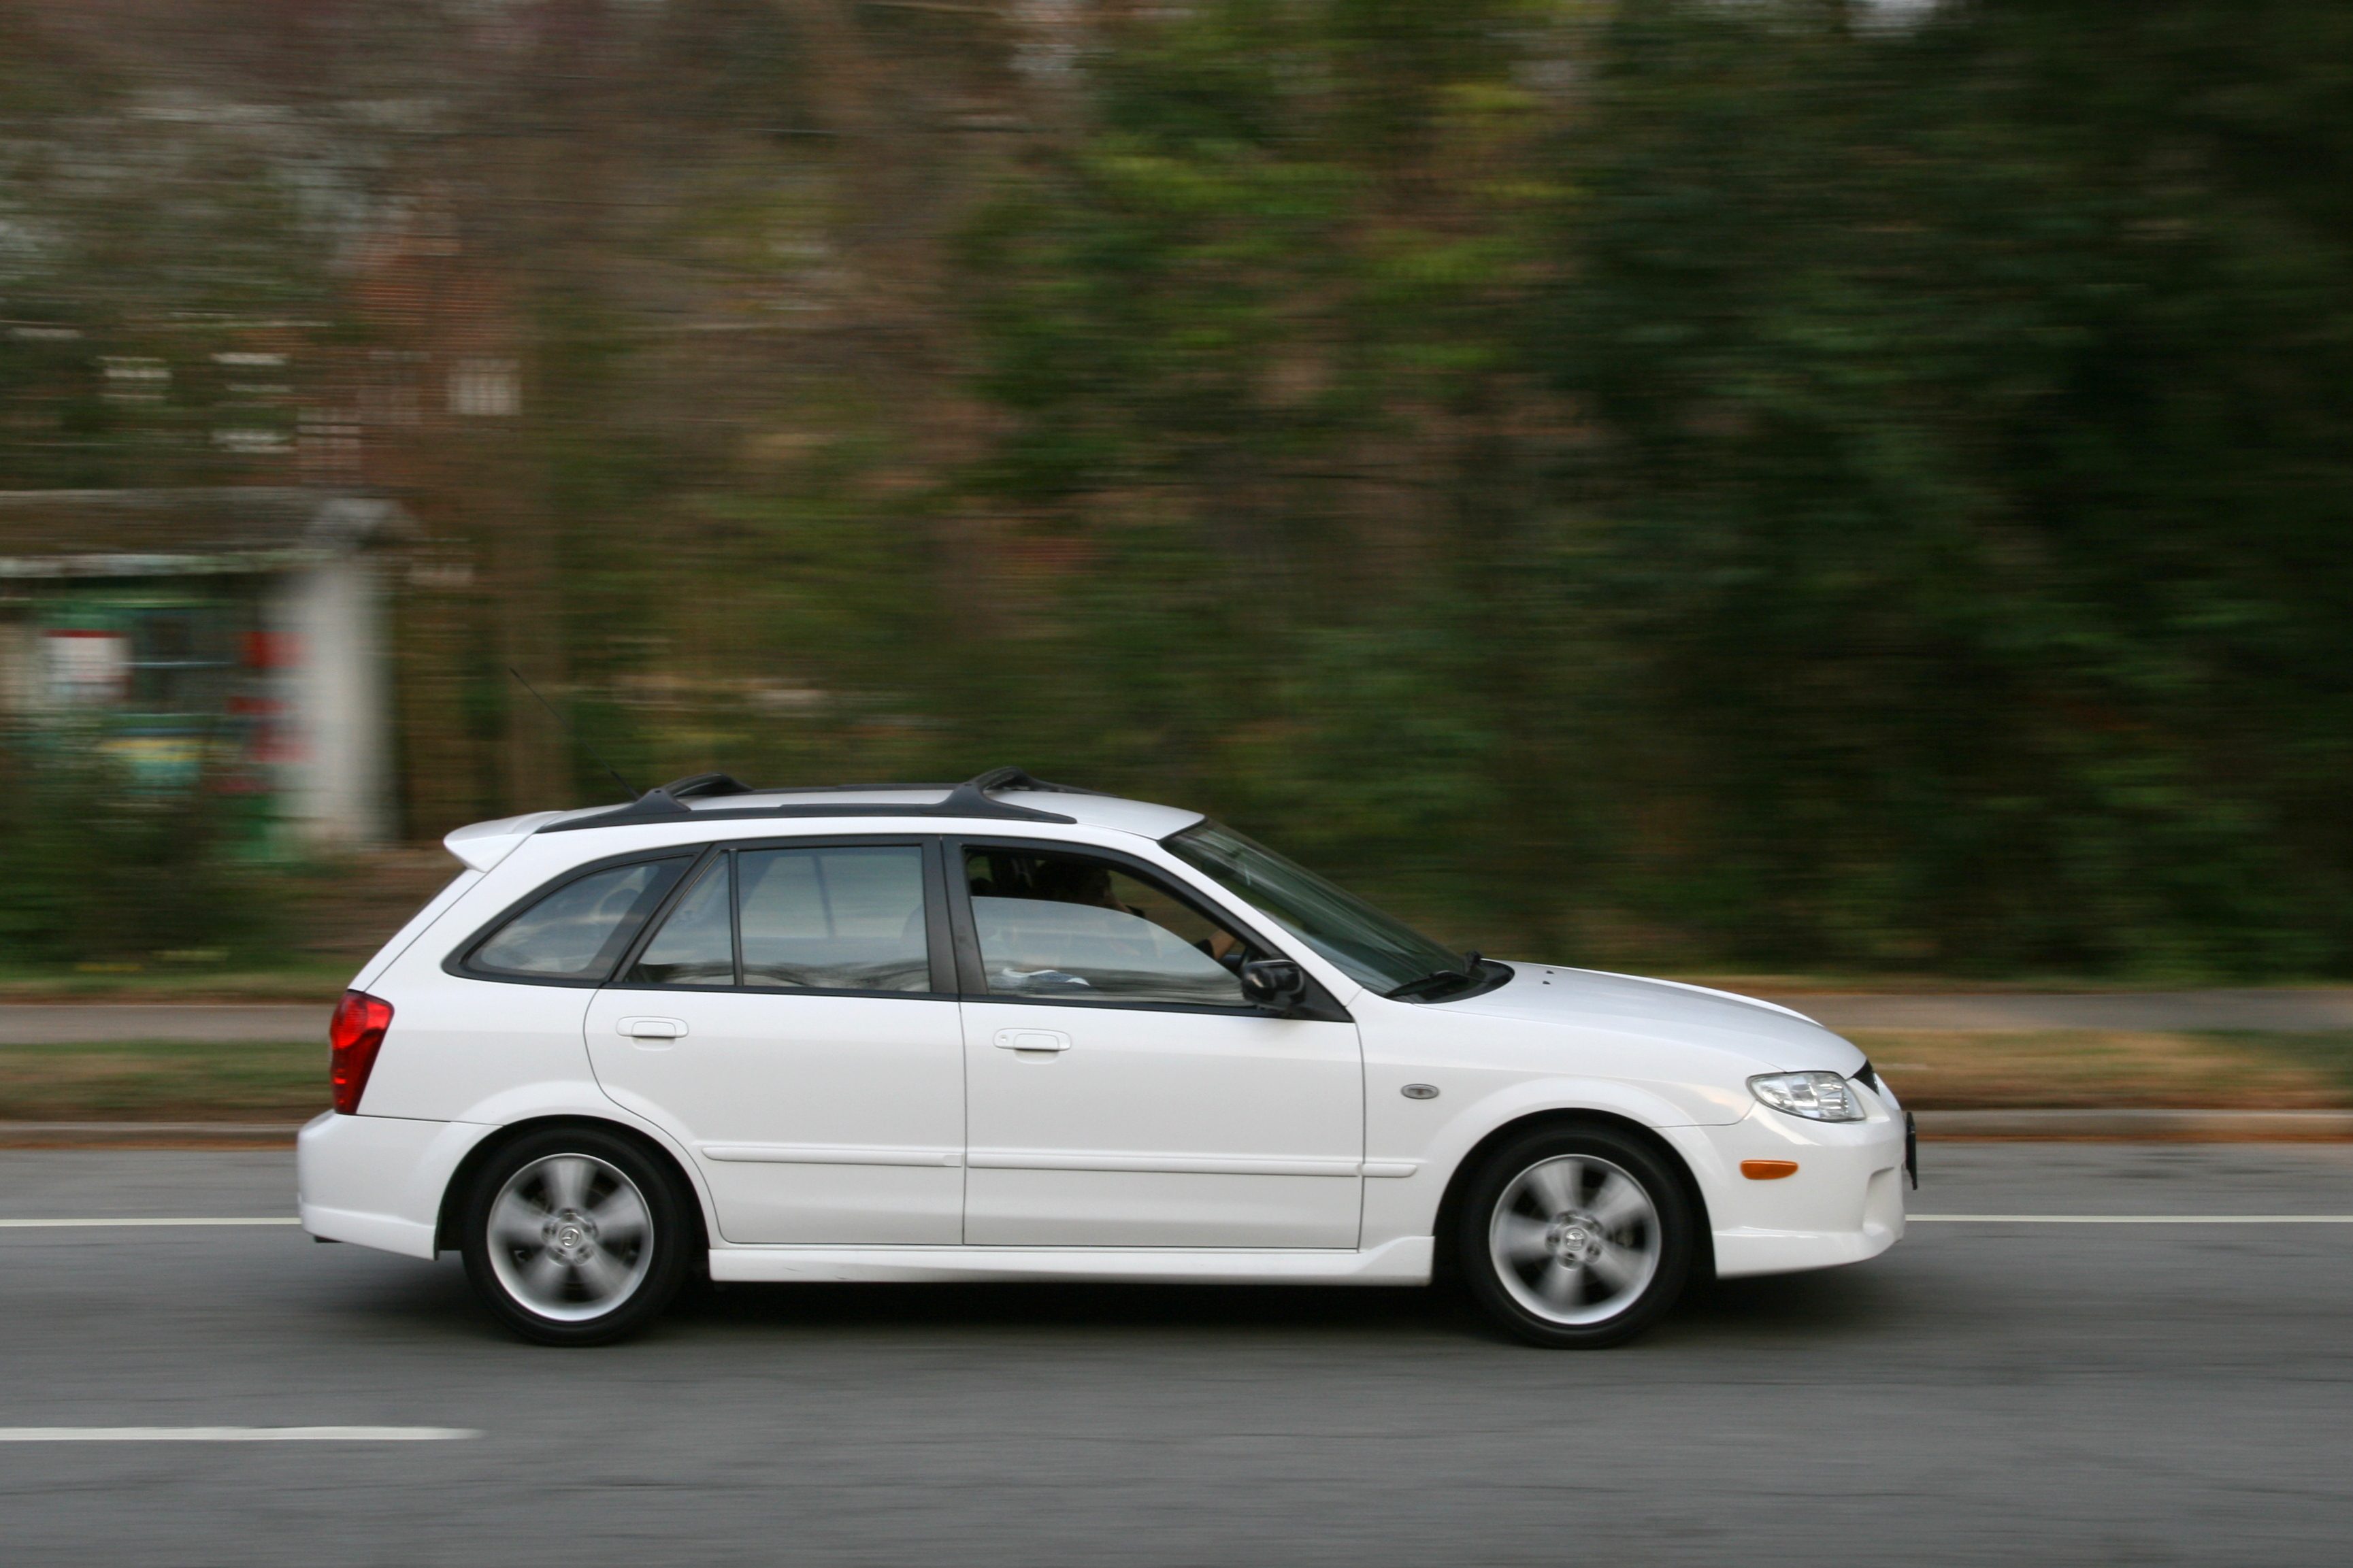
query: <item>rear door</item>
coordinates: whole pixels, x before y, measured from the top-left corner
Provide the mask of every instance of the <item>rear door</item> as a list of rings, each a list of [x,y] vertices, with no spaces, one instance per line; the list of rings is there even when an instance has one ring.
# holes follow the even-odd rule
[[[965,1238],[971,1245],[1219,1247],[1353,1248],[1358,1240],[1363,1142],[1362,1067],[1355,1025],[1324,997],[1315,1016],[1274,1016],[1244,1004],[1236,971],[1246,958],[1276,954],[1228,915],[1142,861],[1082,847],[1008,840],[972,840],[950,846],[951,897],[956,908],[969,1127]]]
[[[705,856],[615,982],[596,993],[585,1023],[589,1054],[607,1095],[669,1131],[697,1160],[712,1196],[723,1238],[733,1243],[955,1244],[961,1237],[964,1126],[963,1057],[936,845],[914,837],[774,841],[717,848]]]

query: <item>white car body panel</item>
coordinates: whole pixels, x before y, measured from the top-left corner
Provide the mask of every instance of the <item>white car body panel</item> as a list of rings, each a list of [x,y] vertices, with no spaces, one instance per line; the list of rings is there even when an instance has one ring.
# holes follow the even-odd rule
[[[1904,1119],[1891,1099],[1860,1088],[1869,1121],[1811,1122],[1759,1105],[1746,1085],[1758,1072],[1862,1069],[1855,1047],[1789,1009],[1701,987],[1534,963],[1487,994],[1424,1005],[1381,997],[1166,851],[1158,840],[1200,820],[1197,813],[1105,797],[1003,791],[995,799],[1076,817],[1071,825],[923,816],[712,817],[778,799],[755,794],[693,802],[693,818],[547,832],[607,812],[540,813],[459,830],[447,842],[468,868],[361,971],[358,984],[396,1009],[357,1115],[315,1121],[300,1141],[303,1224],[316,1235],[430,1257],[444,1197],[466,1154],[503,1127],[551,1118],[596,1119],[638,1130],[669,1151],[696,1191],[717,1279],[1101,1279],[1403,1282],[1429,1278],[1442,1197],[1463,1162],[1501,1129],[1549,1112],[1602,1114],[1650,1130],[1681,1158],[1706,1210],[1718,1274],[1764,1273],[1855,1262],[1902,1237]],[[1258,928],[1346,1009],[1354,1024],[1108,1006],[512,983],[466,977],[443,966],[491,922],[555,877],[592,860],[706,842],[938,834],[1111,848],[1141,860]],[[829,807],[937,802],[936,790],[826,795]],[[667,1046],[636,1040],[622,1018],[672,1017],[687,1031]],[[1039,1052],[998,1047],[1008,1029],[1066,1036],[1069,1048]],[[1795,1160],[1796,1176],[1755,1182],[1739,1173],[1742,1159]]]
[[[492,1124],[412,1120],[377,1116],[340,1116],[329,1111],[311,1121],[298,1136],[298,1205],[303,1227],[311,1235],[429,1259],[435,1256],[438,1215],[448,1183],[467,1152],[499,1128]]]
[[[549,810],[461,826],[444,837],[444,846],[468,868],[478,872],[488,872],[542,826],[572,814]]]
[[[394,962],[440,921],[441,917],[469,895],[483,873],[468,866],[407,921],[353,979],[352,989],[365,990]]]
[[[1361,1058],[1355,1026],[1342,1023],[1103,1006],[1061,1006],[996,1000],[963,1003],[968,1131],[964,1241],[971,1245],[1322,1247],[1352,1249],[1357,1245],[1364,1131]],[[1032,1038],[1060,1048],[1016,1049]]]
[[[952,998],[814,995],[615,986],[594,993],[585,1021],[589,1055],[603,1091],[691,1152],[720,1222],[713,1239],[728,1244],[956,1244],[962,1238],[965,1091],[957,1006]],[[626,1019],[664,1017],[686,1026],[677,1039],[638,1039],[624,1031]]]
[[[1733,1128],[1714,1131],[1706,1148],[1683,1151],[1709,1208],[1718,1275],[1725,1277],[1787,1272],[1862,1260],[1886,1249],[1905,1234],[1903,1172],[1905,1134],[1901,1113],[1861,1086],[1856,1089],[1871,1116],[1863,1122],[1822,1124],[1760,1106]],[[1794,1161],[1799,1172],[1785,1179],[1759,1183],[1740,1176],[1739,1163],[1751,1158]]]
[[[582,1021],[594,993],[586,989],[501,983],[447,975],[438,965],[439,953],[410,950],[373,982],[379,991],[395,993],[395,1016],[365,1089],[363,1109],[367,1115],[424,1120],[499,1121],[508,1119],[493,1108],[519,1094],[529,1100],[545,1098],[535,1087],[586,1084],[591,1103],[600,1099],[584,1045]]]

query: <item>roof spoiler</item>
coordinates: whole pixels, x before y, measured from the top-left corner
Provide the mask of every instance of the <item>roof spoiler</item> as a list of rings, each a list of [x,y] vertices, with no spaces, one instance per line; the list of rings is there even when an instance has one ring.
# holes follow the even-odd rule
[[[463,826],[444,836],[445,847],[472,871],[486,872],[497,865],[528,837],[563,814],[545,811]]]

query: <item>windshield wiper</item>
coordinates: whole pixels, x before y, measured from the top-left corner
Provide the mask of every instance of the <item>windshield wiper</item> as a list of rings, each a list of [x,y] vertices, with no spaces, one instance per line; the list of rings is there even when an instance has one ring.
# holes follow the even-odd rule
[[[1460,988],[1479,984],[1485,961],[1480,952],[1473,951],[1465,955],[1465,967],[1461,970],[1438,970],[1405,983],[1386,994],[1389,999],[1428,1001]]]

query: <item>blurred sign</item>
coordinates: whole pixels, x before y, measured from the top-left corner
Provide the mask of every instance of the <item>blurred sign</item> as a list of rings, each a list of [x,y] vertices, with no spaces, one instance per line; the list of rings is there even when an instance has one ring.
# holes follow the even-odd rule
[[[60,628],[45,632],[48,686],[53,702],[61,706],[105,706],[121,700],[126,689],[131,668],[129,637],[121,633],[103,630]]]
[[[200,778],[209,748],[200,736],[133,733],[112,736],[100,743],[99,750],[123,765],[132,782],[141,787],[178,789],[193,787]]]
[[[448,406],[452,415],[473,417],[512,417],[521,412],[521,383],[517,363],[510,359],[472,358],[460,361],[449,376]]]

